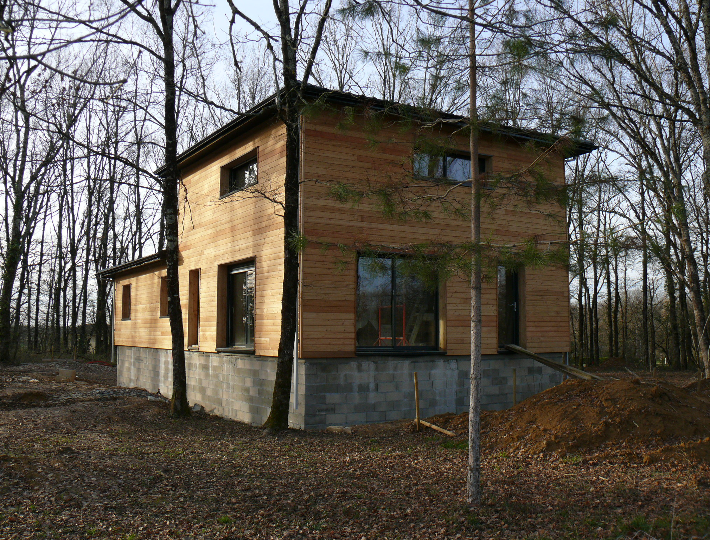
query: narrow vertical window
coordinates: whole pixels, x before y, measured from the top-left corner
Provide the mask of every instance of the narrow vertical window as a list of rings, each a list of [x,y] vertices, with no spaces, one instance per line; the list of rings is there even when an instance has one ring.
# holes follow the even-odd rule
[[[519,279],[517,271],[507,269],[503,266],[498,266],[497,277],[498,285],[497,289],[498,303],[498,337],[499,349],[503,349],[505,345],[513,344],[518,345],[519,341],[520,319]]]
[[[254,349],[254,312],[255,290],[255,272],[254,263],[243,265],[231,266],[228,271],[227,290],[227,346],[247,349]]]
[[[356,336],[358,349],[365,352],[369,349],[374,351],[386,349],[397,350],[438,350],[438,293],[435,279],[426,280],[413,267],[406,258],[388,256],[377,257],[360,257],[358,261],[357,320]]]
[[[160,317],[168,317],[168,296],[167,277],[160,277],[160,306],[159,311]]]
[[[127,284],[122,286],[122,301],[121,320],[129,320],[131,317],[131,285]]]
[[[188,282],[188,346],[195,346],[199,344],[200,303],[200,269],[195,269],[189,271]]]

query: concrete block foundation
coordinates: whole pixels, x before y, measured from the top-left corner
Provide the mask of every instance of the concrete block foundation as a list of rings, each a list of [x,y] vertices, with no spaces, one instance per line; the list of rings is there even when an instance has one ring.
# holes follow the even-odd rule
[[[295,428],[322,429],[330,425],[352,425],[413,418],[415,414],[413,374],[418,372],[421,416],[425,417],[448,412],[460,413],[468,409],[469,391],[469,357],[436,355],[416,357],[367,356],[343,359],[299,359],[294,377],[297,393],[291,397],[290,425]],[[276,370],[276,358],[234,354],[185,351],[189,403],[202,405],[209,413],[256,425],[263,423],[268,416]],[[513,354],[499,354],[483,356],[482,385],[482,408],[489,410],[501,410],[513,405],[513,374],[515,369],[517,402],[562,382],[562,374],[529,358]],[[139,387],[168,396],[172,393],[171,350],[118,346],[117,350],[118,366],[118,384],[122,386]],[[563,352],[543,355],[558,362],[563,360]]]

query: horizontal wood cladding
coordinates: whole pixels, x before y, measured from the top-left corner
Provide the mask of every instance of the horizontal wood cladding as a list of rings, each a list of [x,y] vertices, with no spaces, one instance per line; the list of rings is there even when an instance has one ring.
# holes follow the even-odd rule
[[[344,129],[339,128],[337,115],[324,114],[304,120],[302,176],[302,216],[304,232],[311,242],[302,254],[301,327],[301,357],[348,357],[355,353],[355,302],[357,283],[356,246],[376,245],[396,251],[403,246],[431,242],[455,244],[470,241],[469,219],[456,217],[436,199],[446,193],[452,205],[468,209],[470,190],[411,177],[413,153],[417,138],[440,138],[453,148],[468,151],[468,138],[448,135],[445,131],[407,131],[394,124],[375,131],[362,119]],[[482,238],[496,244],[518,243],[533,238],[542,243],[565,241],[567,237],[564,209],[552,201],[533,204],[506,186],[486,191],[482,211]],[[521,272],[525,297],[521,318],[523,345],[541,352],[564,352],[569,346],[568,280],[565,268],[548,267]],[[539,149],[528,148],[517,142],[483,134],[480,144],[480,153],[491,157],[489,179],[496,175],[524,175],[533,169],[558,185],[564,184],[563,158],[555,153],[541,159]],[[466,355],[470,349],[470,296],[468,280],[462,277],[451,277],[446,284],[440,309],[445,315],[444,350],[449,355]],[[347,184],[354,190],[366,191],[390,186],[395,194],[400,186],[406,186],[398,203],[427,211],[430,219],[395,219],[385,216],[377,202],[365,197],[356,204],[336,200],[330,193],[339,183]],[[483,287],[483,354],[495,354],[498,348],[497,295],[495,269],[487,269]],[[343,251],[329,244],[349,246],[353,251]]]
[[[418,139],[441,139],[460,151],[467,151],[468,139],[451,135],[442,128],[413,132],[393,123],[376,130],[358,119],[346,129],[338,128],[339,117],[324,114],[303,120],[301,220],[309,243],[301,254],[300,324],[299,329],[300,356],[306,358],[352,357],[355,353],[356,333],[357,249],[341,250],[336,244],[353,247],[375,244],[385,251],[397,251],[408,245],[430,242],[454,244],[470,241],[470,223],[442,206],[443,199],[452,207],[469,208],[469,188],[450,189],[452,185],[411,178],[413,151]],[[258,127],[184,169],[180,203],[180,285],[186,340],[188,336],[189,271],[199,271],[199,287],[193,279],[193,295],[199,295],[197,334],[198,350],[212,352],[226,340],[226,278],[228,265],[247,261],[255,263],[254,346],[257,355],[276,356],[279,342],[283,263],[283,223],[280,206],[269,200],[282,198],[285,163],[285,131],[277,122]],[[568,280],[565,268],[528,268],[521,272],[523,345],[540,352],[564,352],[569,346]],[[494,244],[516,243],[533,238],[542,243],[567,240],[564,210],[553,202],[532,204],[516,195],[512,188],[503,186],[484,192],[482,237]],[[131,285],[131,319],[116,321],[116,345],[171,348],[169,319],[160,317],[160,281],[164,268],[146,273],[127,274],[116,280],[116,309],[121,310],[123,285]],[[491,157],[489,178],[496,174],[525,176],[531,165],[557,183],[563,183],[563,160],[554,153],[541,160],[539,151],[488,134],[481,138],[481,153]],[[469,353],[469,279],[456,275],[440,287],[440,345],[447,355],[464,355]],[[378,202],[365,198],[356,204],[339,202],[330,194],[340,181],[364,192],[388,187],[396,199],[403,183],[406,187],[396,207],[427,211],[428,219],[385,217]],[[496,269],[486,268],[483,288],[483,352],[489,355],[498,351]],[[253,189],[221,195],[220,182],[229,166],[254,153],[258,156],[257,186]]]
[[[183,184],[180,196],[180,290],[186,341],[188,336],[189,271],[199,269],[199,308],[197,340],[200,351],[214,352],[226,333],[226,288],[218,289],[220,270],[233,263],[253,261],[255,265],[254,330],[255,354],[276,357],[280,335],[280,320],[283,256],[283,222],[279,206],[265,197],[282,197],[285,163],[285,132],[281,124],[275,122],[255,128],[221,149],[193,164],[183,172]],[[116,322],[116,345],[165,348],[171,348],[169,322],[167,318],[159,318],[159,275],[166,275],[163,271],[124,277],[116,282],[119,297],[123,283],[132,284],[132,320]],[[253,151],[258,155],[257,183],[254,188],[221,196],[220,191],[221,170]]]

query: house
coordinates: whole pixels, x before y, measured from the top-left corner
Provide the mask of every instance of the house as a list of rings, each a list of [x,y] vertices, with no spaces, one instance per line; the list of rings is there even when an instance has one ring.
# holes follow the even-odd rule
[[[430,244],[449,245],[470,241],[470,223],[450,210],[453,204],[467,205],[471,190],[453,185],[466,178],[469,159],[465,118],[442,114],[427,118],[379,100],[309,86],[301,126],[301,173],[300,226],[309,242],[300,253],[297,345],[290,419],[294,427],[315,428],[413,418],[414,410],[413,372],[418,372],[421,410],[424,416],[467,409],[469,386],[469,286],[467,277],[455,274],[431,284],[407,268],[412,265],[405,246]],[[285,130],[275,115],[273,96],[179,155],[181,178],[180,291],[185,324],[188,399],[216,414],[259,425],[267,418],[270,407],[279,338],[283,256],[283,223],[278,202],[284,178]],[[569,346],[568,272],[562,265],[531,268],[486,270],[483,293],[483,408],[499,409],[560,382],[562,375],[527,358],[506,353],[499,345],[514,342],[555,360],[564,360]],[[171,394],[171,348],[164,260],[160,252],[101,272],[114,283],[114,334],[120,384]],[[531,131],[484,126],[481,135],[479,168],[486,178],[529,170],[532,164],[556,185],[564,184],[564,160],[595,149],[582,141],[561,146],[548,136]],[[496,243],[514,243],[534,237],[541,246],[567,241],[565,209],[557,203],[516,200],[514,193],[506,203],[482,212],[482,237]],[[333,186],[400,186],[405,182],[408,192],[399,198],[402,205],[426,205],[429,219],[398,219],[385,216],[377,199],[345,202],[333,196]]]

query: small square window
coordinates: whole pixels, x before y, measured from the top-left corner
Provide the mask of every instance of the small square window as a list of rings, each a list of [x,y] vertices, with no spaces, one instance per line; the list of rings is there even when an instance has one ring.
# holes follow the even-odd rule
[[[168,294],[167,277],[160,277],[160,317],[168,317]]]
[[[131,285],[127,284],[122,286],[122,301],[121,320],[130,320],[131,316]]]
[[[230,169],[229,178],[229,191],[236,191],[244,189],[254,185],[257,183],[257,159],[253,159],[241,165],[239,165]]]
[[[252,187],[258,183],[258,165],[257,150],[254,150],[221,168],[220,191],[221,196],[223,196]]]

